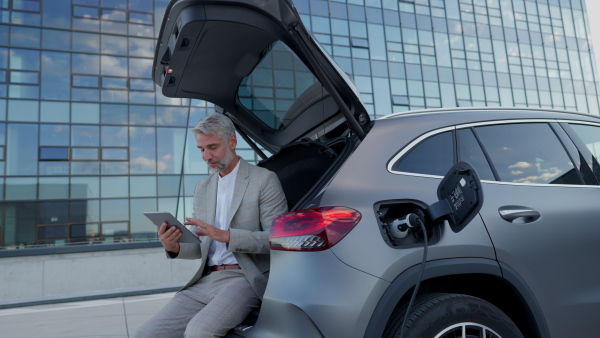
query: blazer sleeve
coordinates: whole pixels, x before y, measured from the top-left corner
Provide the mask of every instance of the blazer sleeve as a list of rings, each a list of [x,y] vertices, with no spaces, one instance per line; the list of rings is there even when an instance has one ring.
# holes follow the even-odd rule
[[[275,173],[269,171],[264,181],[261,186],[258,198],[259,220],[260,224],[258,224],[254,227],[258,231],[252,231],[245,229],[230,228],[230,240],[228,246],[228,251],[235,252],[261,254],[269,254],[270,250],[269,243],[270,227],[273,220],[276,216],[287,211],[287,202],[281,185]]]
[[[179,243],[180,249],[180,253],[176,254],[165,250],[167,258],[174,259],[198,259],[202,258],[201,249],[201,244],[191,243]],[[196,196],[200,196],[199,190],[206,189],[206,186],[202,180],[195,185],[194,199],[199,198]],[[192,217],[195,218],[202,217],[199,215],[201,210],[197,210],[197,203],[194,203]],[[203,241],[208,239],[206,238],[201,238]]]

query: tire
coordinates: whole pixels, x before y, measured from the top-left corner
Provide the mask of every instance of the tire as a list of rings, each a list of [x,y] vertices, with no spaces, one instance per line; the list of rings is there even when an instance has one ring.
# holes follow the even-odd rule
[[[402,337],[401,336],[402,324],[406,310],[406,305],[394,313],[384,333],[384,337],[397,338],[452,338],[458,337],[467,338],[524,338],[519,330],[509,317],[498,308],[492,304],[479,298],[460,294],[429,294],[417,298],[414,304],[413,309],[408,316]]]

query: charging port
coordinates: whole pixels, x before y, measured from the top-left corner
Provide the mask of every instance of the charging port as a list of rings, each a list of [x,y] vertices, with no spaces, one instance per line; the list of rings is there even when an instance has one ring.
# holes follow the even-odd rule
[[[378,222],[383,238],[388,245],[393,248],[403,248],[419,246],[424,242],[424,235],[418,222],[425,222],[424,210],[427,208],[426,204],[416,201],[396,200],[386,201],[378,203],[374,206]],[[438,241],[440,236],[439,231],[439,227],[426,227],[427,237],[430,244]]]

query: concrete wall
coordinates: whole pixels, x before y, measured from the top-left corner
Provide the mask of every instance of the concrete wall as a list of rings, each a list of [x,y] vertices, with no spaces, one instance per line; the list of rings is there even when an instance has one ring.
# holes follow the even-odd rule
[[[14,303],[100,295],[179,287],[186,283],[196,272],[200,264],[200,260],[168,260],[162,247],[58,254],[0,258],[0,305]]]

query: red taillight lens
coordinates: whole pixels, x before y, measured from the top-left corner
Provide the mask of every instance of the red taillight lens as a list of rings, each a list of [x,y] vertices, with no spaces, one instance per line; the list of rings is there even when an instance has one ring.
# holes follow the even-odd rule
[[[358,211],[345,207],[325,207],[296,211],[282,214],[276,217],[273,222],[271,227],[270,244],[271,249],[276,250],[318,251],[330,248],[339,242],[344,236],[348,234],[361,219],[361,215]]]

